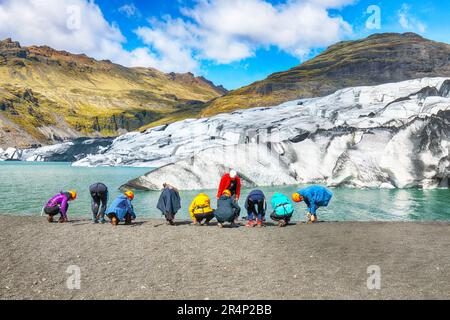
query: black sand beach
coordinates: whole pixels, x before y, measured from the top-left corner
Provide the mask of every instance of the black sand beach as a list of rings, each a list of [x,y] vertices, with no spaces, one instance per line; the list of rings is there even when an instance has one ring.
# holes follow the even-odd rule
[[[0,215],[0,271],[0,299],[307,299],[450,299],[450,223],[383,223],[379,222],[361,223],[319,223],[315,225],[298,224],[283,228],[271,226],[262,229],[202,227],[196,227],[186,224],[170,227],[157,220],[140,221],[131,226],[95,225],[88,221],[76,221],[63,225],[47,223],[44,217],[20,217]],[[381,289],[369,290],[367,284],[367,268],[372,265],[380,266],[381,273]],[[69,290],[66,283],[71,274],[65,272],[71,264],[81,268],[81,289]]]

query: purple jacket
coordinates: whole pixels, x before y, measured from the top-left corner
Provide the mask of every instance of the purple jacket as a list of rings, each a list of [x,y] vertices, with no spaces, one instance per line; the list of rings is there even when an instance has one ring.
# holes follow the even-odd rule
[[[68,195],[64,193],[59,193],[61,194],[56,195],[49,200],[46,205],[46,207],[51,207],[58,206],[59,204],[61,214],[65,219],[67,216],[68,205],[69,197]]]

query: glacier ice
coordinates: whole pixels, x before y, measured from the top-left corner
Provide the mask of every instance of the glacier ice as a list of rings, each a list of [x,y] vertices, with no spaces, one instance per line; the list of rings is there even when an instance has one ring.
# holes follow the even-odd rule
[[[133,187],[152,190],[161,188],[163,182],[168,181],[182,189],[200,189],[217,187],[221,175],[231,168],[238,170],[247,186],[265,186],[304,183],[321,183],[331,186],[394,188],[421,187],[428,188],[449,186],[450,157],[449,153],[450,91],[450,78],[423,78],[396,83],[343,89],[329,96],[291,101],[274,107],[263,107],[237,111],[206,118],[186,120],[150,129],[142,133],[132,132],[119,137],[110,143],[75,162],[74,166],[132,166],[153,167],[159,168],[127,184]],[[38,149],[31,152],[29,157],[38,157],[42,152]]]
[[[443,78],[427,78],[371,87],[348,88],[326,97],[293,101],[271,108],[258,108],[219,115],[211,118],[179,122],[174,129],[170,126],[157,128],[158,135],[167,132],[158,139],[166,141],[156,147],[149,136],[157,134],[151,130],[143,134],[134,134],[132,139],[122,137],[121,148],[122,161],[129,163],[145,164],[140,157],[151,150],[156,157],[145,157],[146,162],[159,168],[126,184],[130,187],[152,190],[160,189],[163,182],[168,181],[182,189],[216,188],[222,174],[232,168],[238,170],[247,186],[266,186],[303,183],[321,183],[330,186],[367,187],[375,188],[449,187],[450,157],[449,153],[450,127],[450,80]],[[125,153],[125,141],[139,156]],[[94,164],[91,159],[85,158],[79,164]],[[99,162],[102,155],[92,157]],[[107,159],[115,159],[110,153]]]

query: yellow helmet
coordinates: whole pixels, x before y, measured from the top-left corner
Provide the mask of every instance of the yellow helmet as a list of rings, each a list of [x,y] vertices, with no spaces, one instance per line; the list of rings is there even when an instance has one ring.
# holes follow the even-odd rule
[[[126,196],[131,200],[135,199],[134,198],[134,194],[133,191],[129,190],[125,192],[124,193],[125,197]]]
[[[292,196],[292,200],[297,203],[301,202],[303,201],[303,197],[298,193],[294,193]]]
[[[224,195],[228,195],[226,196],[231,197],[232,194],[230,190],[226,189],[227,190],[224,190],[222,194]]]
[[[75,200],[77,197],[77,192],[73,190],[70,190],[69,193],[71,196],[71,200]]]

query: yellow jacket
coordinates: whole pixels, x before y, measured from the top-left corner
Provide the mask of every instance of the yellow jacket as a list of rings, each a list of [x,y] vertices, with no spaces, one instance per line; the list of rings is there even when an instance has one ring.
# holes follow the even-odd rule
[[[210,203],[210,199],[206,194],[202,193],[196,196],[192,202],[189,208],[189,212],[192,219],[194,220],[195,218],[195,214],[205,214],[210,213],[214,211],[211,207]]]

